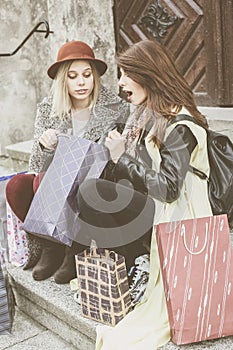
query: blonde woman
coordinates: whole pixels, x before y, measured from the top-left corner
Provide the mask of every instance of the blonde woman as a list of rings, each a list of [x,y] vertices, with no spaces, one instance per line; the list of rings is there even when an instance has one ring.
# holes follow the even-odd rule
[[[35,124],[34,142],[29,164],[30,171],[40,175],[31,174],[17,175],[9,181],[6,191],[7,199],[12,209],[19,218],[24,221],[34,194],[40,181],[41,173],[46,169],[52,158],[58,141],[57,134],[62,133],[69,133],[98,142],[103,134],[117,124],[124,123],[128,115],[128,104],[122,100],[115,94],[102,86],[100,78],[106,71],[108,65],[103,61],[96,58],[90,46],[81,41],[71,41],[62,45],[58,52],[57,60],[48,68],[48,75],[53,81],[50,96],[46,97],[38,105]],[[56,273],[54,277],[57,283],[68,283],[75,275],[74,255],[70,255],[69,248],[44,238],[38,238],[28,234],[29,259],[23,269],[33,268],[32,277],[37,280],[44,280]]]

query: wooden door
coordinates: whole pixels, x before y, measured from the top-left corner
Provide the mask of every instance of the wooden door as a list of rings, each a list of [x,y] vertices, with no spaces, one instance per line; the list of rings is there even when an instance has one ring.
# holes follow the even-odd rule
[[[185,77],[194,92],[197,103],[204,106],[233,106],[233,0],[140,0],[115,0],[114,5],[114,11],[116,42],[117,51],[121,51],[133,43],[146,38],[160,41],[164,45],[165,45],[174,58],[177,66],[180,71]]]

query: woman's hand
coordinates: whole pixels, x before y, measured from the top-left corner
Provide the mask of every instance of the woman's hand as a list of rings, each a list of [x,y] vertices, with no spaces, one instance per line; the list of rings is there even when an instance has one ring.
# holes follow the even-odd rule
[[[40,144],[45,148],[49,150],[55,150],[56,146],[57,146],[58,140],[57,136],[56,131],[55,129],[49,129],[45,131],[44,131],[42,135],[39,139]]]
[[[117,130],[113,130],[108,133],[108,135],[105,141],[105,145],[109,150],[111,158],[115,164],[116,163],[120,157],[125,151],[125,140],[120,133]]]

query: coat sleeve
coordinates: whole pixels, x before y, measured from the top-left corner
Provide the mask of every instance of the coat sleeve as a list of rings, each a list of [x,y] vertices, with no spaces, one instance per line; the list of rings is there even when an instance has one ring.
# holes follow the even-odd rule
[[[37,108],[34,129],[34,141],[33,143],[31,155],[29,161],[29,167],[30,171],[33,171],[37,173],[43,171],[44,165],[48,162],[49,158],[51,158],[53,152],[49,152],[45,150],[42,149],[40,145],[38,140],[41,135],[42,135],[44,131],[51,127],[50,123],[51,103],[51,99],[47,96],[42,102],[37,105]]]
[[[111,124],[109,125],[107,129],[103,134],[99,141],[99,143],[104,144],[105,142],[105,140],[110,130],[117,129],[118,133],[122,133],[125,127],[125,125],[130,113],[130,104],[125,101],[119,98],[116,104],[112,105],[111,104],[111,109],[115,110],[117,114],[117,119],[113,120]]]
[[[130,105],[125,100],[118,98],[118,101],[115,107],[117,109],[117,113],[118,117],[112,124],[108,131],[112,130],[115,128],[121,133],[123,132],[126,122],[130,114]],[[114,108],[113,106],[112,108]]]
[[[191,154],[197,144],[197,140],[196,139],[188,127],[184,125],[178,125],[173,129],[160,149],[161,160],[159,173],[153,170],[145,164],[135,159],[126,153],[122,155],[116,164],[113,169],[113,173],[118,182],[121,179],[126,179],[130,181],[136,190],[146,193],[161,201],[170,203],[176,200],[179,196],[187,171],[188,171]]]

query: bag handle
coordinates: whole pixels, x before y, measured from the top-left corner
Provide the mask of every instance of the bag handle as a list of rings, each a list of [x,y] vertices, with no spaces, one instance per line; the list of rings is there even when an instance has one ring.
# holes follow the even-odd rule
[[[204,244],[203,246],[199,251],[195,252],[192,251],[188,248],[186,240],[186,233],[185,226],[186,225],[182,224],[182,228],[181,229],[183,233],[183,239],[184,245],[187,251],[192,255],[198,255],[202,253],[206,247],[207,243],[208,229],[208,223],[206,223],[206,227],[205,238]]]
[[[98,249],[98,247],[96,241],[92,239],[91,241],[90,248],[90,256],[94,258],[102,258],[113,259],[111,260],[115,261],[115,252],[113,251],[109,251],[108,249],[104,249],[104,254],[101,254],[101,250],[97,251]]]
[[[90,248],[90,256],[93,257],[99,257],[99,255],[97,253],[97,247],[98,249],[96,241],[92,239],[91,241]]]

